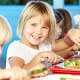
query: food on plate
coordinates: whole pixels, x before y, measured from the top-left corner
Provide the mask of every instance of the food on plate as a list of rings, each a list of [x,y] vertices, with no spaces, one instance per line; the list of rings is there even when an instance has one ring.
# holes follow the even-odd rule
[[[79,76],[75,75],[77,76],[71,75],[60,75],[60,76],[59,80],[80,80],[80,76],[78,75]]]
[[[69,59],[65,61],[64,62],[64,66],[65,68],[76,69],[77,70],[78,69],[79,71],[80,67],[80,58],[73,58]]]
[[[60,80],[80,80],[80,79],[75,78],[71,77],[69,78],[65,77],[61,77]]]
[[[33,78],[38,77],[46,76],[48,73],[48,69],[44,66],[40,64],[41,65],[38,65],[34,67],[30,70],[30,73],[31,77],[35,77]]]

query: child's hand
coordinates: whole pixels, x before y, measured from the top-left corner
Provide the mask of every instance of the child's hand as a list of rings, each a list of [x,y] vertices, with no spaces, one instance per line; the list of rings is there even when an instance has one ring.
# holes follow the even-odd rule
[[[67,36],[68,34],[69,37],[75,44],[80,45],[80,29],[72,29],[68,32]]]
[[[30,80],[28,74],[27,76],[27,71],[23,69],[15,67],[15,68],[10,69],[8,72],[9,72],[8,75],[10,75],[10,80]]]
[[[0,69],[0,80],[9,80],[10,76],[8,73],[9,72],[5,69]]]
[[[54,59],[52,63],[53,64],[57,64],[63,62],[64,60],[62,57],[54,53]]]
[[[75,45],[72,46],[72,48],[74,51],[78,51],[79,47],[79,46],[75,44]]]
[[[40,53],[36,56],[35,57],[33,60],[35,60],[35,64],[42,63],[40,62],[46,61],[52,64],[60,62],[63,60],[60,56],[57,55],[53,52],[42,52]]]
[[[34,59],[36,64],[43,62],[41,61],[46,61],[46,60],[51,63],[54,61],[54,53],[50,52],[40,52],[38,55],[37,54],[33,60],[34,62]]]

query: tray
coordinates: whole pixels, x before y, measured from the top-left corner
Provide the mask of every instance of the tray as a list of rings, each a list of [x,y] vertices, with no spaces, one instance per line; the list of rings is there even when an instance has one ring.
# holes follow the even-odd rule
[[[52,73],[59,74],[69,74],[76,75],[80,75],[80,70],[77,70],[64,68],[57,66],[52,66],[48,68]]]

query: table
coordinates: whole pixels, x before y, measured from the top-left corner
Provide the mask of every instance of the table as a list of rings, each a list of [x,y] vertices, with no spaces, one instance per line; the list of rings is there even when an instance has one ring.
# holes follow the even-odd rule
[[[80,76],[79,75],[75,75],[74,77],[74,75],[62,74],[53,74],[49,75],[45,77],[38,78],[32,79],[35,80],[64,80],[62,79],[71,80],[80,80]]]

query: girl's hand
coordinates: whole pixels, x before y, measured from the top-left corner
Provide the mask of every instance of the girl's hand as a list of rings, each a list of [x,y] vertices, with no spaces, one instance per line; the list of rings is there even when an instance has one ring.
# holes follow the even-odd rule
[[[77,29],[72,29],[68,32],[67,36],[68,34],[69,37],[75,44],[80,45],[80,29],[79,28]]]
[[[9,72],[8,75],[10,75],[10,79],[8,80],[30,80],[26,70],[16,67],[12,68],[7,72]]]
[[[54,54],[54,61],[53,59],[52,64],[57,64],[63,62],[64,60],[62,57],[56,54]]]
[[[15,68],[5,69],[1,69],[0,72],[0,80],[31,80],[28,75],[26,70],[22,69],[18,67],[13,67]]]
[[[79,47],[78,45],[74,44],[72,47],[72,48],[74,51],[78,51]]]
[[[0,69],[0,80],[9,80],[10,76],[8,73],[8,70],[4,69]]]
[[[42,61],[46,61],[53,64],[56,63],[61,62],[63,59],[59,56],[57,55],[53,52],[43,52],[39,53],[36,57],[35,55],[35,59],[34,59],[36,64],[39,63],[44,62]]]
[[[33,60],[33,62],[34,60],[36,64],[40,63],[47,60],[47,61],[51,63],[52,62],[54,61],[54,53],[50,52],[40,52],[39,54],[38,52],[38,56],[37,54]]]

